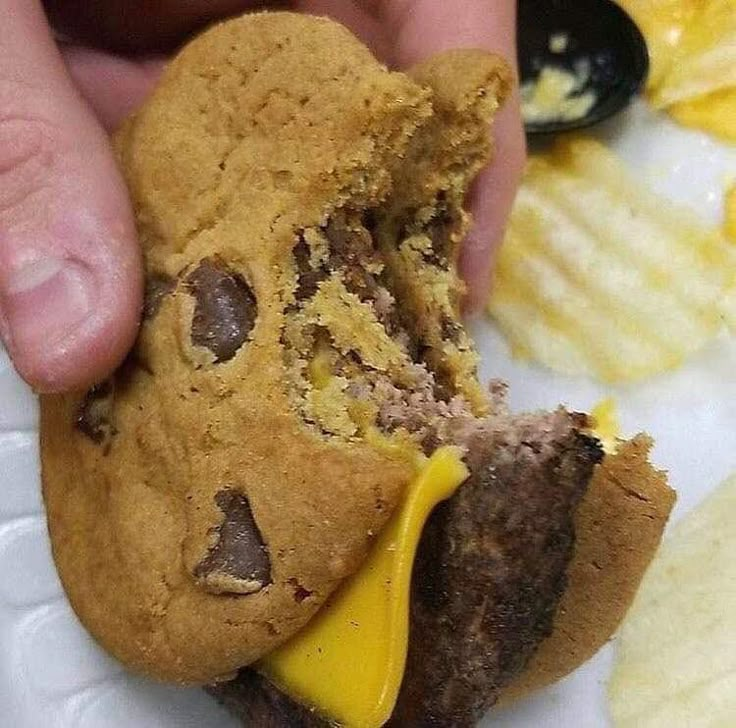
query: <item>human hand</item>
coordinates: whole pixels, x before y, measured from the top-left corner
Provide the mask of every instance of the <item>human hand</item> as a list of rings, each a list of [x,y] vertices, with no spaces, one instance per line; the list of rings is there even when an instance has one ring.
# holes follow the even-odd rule
[[[44,4],[51,26],[39,0],[5,0],[0,33],[0,334],[20,374],[40,392],[80,388],[104,377],[121,361],[136,336],[142,293],[142,270],[133,217],[123,180],[115,164],[107,135],[144,99],[162,69],[163,57],[149,54],[165,52],[208,21],[262,5],[251,0],[108,0],[92,3],[87,0],[49,0]],[[515,58],[515,0],[298,0],[278,5],[330,16],[351,28],[389,65],[401,69],[438,51],[453,47],[481,47]],[[477,309],[484,301],[493,258],[519,178],[525,154],[518,102],[511,102],[499,115],[495,125],[496,159],[477,182],[471,199],[476,222],[463,248],[460,265],[469,285],[468,308]],[[64,42],[56,42],[50,26],[63,33]]]

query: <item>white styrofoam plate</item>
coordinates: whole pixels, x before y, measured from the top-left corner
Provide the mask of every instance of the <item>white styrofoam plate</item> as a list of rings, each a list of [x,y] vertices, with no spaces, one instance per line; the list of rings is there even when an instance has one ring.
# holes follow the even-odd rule
[[[159,685],[131,675],[94,644],[77,621],[64,596],[51,559],[40,495],[36,399],[15,374],[7,357],[0,348],[0,727],[28,728],[234,728],[238,724],[201,691]],[[483,356],[483,377],[503,377],[511,384],[510,401],[515,409],[551,408],[562,402],[576,409],[588,409],[604,396],[613,395],[618,403],[625,434],[648,430],[658,441],[652,457],[656,465],[669,470],[671,483],[680,493],[674,517],[680,517],[736,467],[736,343],[724,337],[677,371],[634,386],[612,387],[550,373],[535,366],[512,361],[501,338],[486,321],[474,321],[472,327]],[[727,148],[698,133],[683,130],[639,104],[599,132],[657,191],[690,205],[709,222],[720,222],[724,184],[736,178],[736,147]],[[610,726],[605,700],[605,684],[613,656],[609,646],[569,678],[515,706],[492,713],[487,724],[507,728],[560,728],[575,724],[591,728]]]

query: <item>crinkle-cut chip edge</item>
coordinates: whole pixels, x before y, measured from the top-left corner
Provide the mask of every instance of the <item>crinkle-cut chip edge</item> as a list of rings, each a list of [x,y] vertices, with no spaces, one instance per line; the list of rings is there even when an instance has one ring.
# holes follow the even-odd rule
[[[660,197],[633,178],[621,161],[601,144],[583,137],[559,143],[551,152],[531,158],[509,224],[506,240],[498,259],[494,288],[487,308],[510,343],[513,355],[537,361],[565,374],[593,376],[607,382],[639,380],[676,367],[728,327],[736,325],[736,251],[720,232],[703,225],[692,211]]]

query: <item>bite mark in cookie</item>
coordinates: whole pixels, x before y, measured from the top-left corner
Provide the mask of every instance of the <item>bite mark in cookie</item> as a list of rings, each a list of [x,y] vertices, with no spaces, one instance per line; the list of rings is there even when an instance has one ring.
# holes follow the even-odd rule
[[[294,247],[295,301],[288,309],[284,332],[285,360],[292,376],[293,396],[307,423],[315,425],[325,434],[349,438],[375,427],[389,435],[401,429],[413,432],[425,427],[433,415],[444,416],[452,411],[472,416],[472,407],[446,372],[447,366],[435,366],[438,358],[431,353],[435,345],[423,336],[425,312],[406,304],[404,291],[397,284],[403,272],[394,270],[395,260],[378,244],[376,222],[389,216],[415,219],[417,211],[393,210],[390,202],[364,210],[343,208],[333,211],[324,225],[301,232]],[[459,198],[451,204],[443,193],[423,208],[423,222],[414,220],[411,235],[434,256],[433,243],[442,254],[445,276],[456,276],[449,268],[459,239],[449,231],[462,217]],[[442,314],[442,333],[456,340],[464,334],[456,305],[448,299]],[[401,231],[392,244],[397,247],[406,233],[403,224],[390,226]],[[413,292],[420,297],[427,292]]]

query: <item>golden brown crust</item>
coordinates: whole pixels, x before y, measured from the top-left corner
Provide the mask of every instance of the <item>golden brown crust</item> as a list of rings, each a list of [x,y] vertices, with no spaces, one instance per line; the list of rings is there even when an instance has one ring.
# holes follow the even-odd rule
[[[675,492],[667,485],[665,473],[654,469],[647,459],[653,442],[647,435],[639,435],[630,441],[621,443],[615,454],[608,455],[598,467],[576,514],[576,548],[568,573],[568,586],[560,603],[552,635],[543,642],[523,673],[502,692],[499,704],[509,703],[564,677],[590,658],[610,639],[628,610],[641,580],[660,542],[665,525],[675,501]]]

